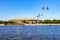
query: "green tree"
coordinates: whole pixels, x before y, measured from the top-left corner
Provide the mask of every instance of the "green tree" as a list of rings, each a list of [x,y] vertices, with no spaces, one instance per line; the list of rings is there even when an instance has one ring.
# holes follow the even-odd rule
[[[51,24],[51,20],[45,20],[44,19],[43,24]]]
[[[0,20],[0,24],[3,24],[5,22],[1,21]]]
[[[28,24],[30,23],[24,20],[21,22],[24,24]]]
[[[58,21],[54,19],[53,21],[52,19],[52,24],[56,24],[57,22]]]
[[[43,24],[43,20],[39,20],[39,24]]]

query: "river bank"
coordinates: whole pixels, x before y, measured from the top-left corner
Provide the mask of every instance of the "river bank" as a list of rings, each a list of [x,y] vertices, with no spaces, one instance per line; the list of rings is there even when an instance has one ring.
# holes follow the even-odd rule
[[[0,24],[0,26],[4,26],[4,24]]]
[[[60,24],[25,24],[25,26],[44,26],[55,25],[59,25],[60,27]]]
[[[51,26],[55,25],[60,26],[60,24],[26,24],[22,25],[24,24],[18,25],[14,25],[10,24],[8,25],[0,24],[0,26],[48,26],[53,25]]]

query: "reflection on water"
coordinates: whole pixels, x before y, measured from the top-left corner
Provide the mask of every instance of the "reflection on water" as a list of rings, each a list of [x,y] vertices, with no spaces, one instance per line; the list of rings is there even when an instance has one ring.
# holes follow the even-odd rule
[[[60,26],[0,26],[0,40],[60,40]]]

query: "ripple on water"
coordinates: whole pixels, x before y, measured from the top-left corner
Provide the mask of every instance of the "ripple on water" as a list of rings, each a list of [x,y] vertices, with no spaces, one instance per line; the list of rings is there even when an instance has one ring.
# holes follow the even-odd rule
[[[15,26],[10,26],[12,27],[8,26],[3,26],[5,27],[0,27],[0,40],[60,40],[60,26],[32,26],[34,27],[30,26],[17,26],[19,27]]]

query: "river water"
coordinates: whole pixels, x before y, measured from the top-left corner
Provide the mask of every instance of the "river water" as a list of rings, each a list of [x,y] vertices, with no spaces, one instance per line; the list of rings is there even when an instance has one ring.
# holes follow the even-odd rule
[[[0,26],[0,40],[60,40],[60,26]]]

